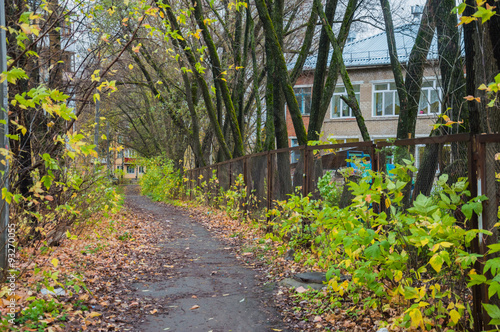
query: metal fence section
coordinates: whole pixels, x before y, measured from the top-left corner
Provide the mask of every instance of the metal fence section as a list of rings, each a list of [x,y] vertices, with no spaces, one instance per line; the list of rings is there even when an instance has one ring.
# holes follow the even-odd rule
[[[500,134],[481,135],[457,134],[453,135],[398,140],[394,142],[380,141],[358,142],[312,146],[300,146],[258,153],[187,171],[188,189],[200,188],[215,197],[219,192],[230,190],[240,176],[247,190],[247,208],[251,210],[271,209],[277,200],[285,200],[292,194],[312,195],[313,198],[322,198],[319,183],[328,183],[331,190],[336,190],[337,194],[330,198],[338,201],[339,205],[346,206],[350,204],[349,192],[345,185],[349,181],[356,181],[366,174],[367,169],[388,173],[397,165],[411,161],[418,171],[410,174],[412,179],[408,191],[408,204],[420,194],[429,195],[435,188],[435,181],[443,174],[448,174],[450,184],[461,178],[468,178],[472,196],[486,195],[488,199],[478,225],[489,229],[496,223],[500,194],[500,183],[497,176],[500,172]]]

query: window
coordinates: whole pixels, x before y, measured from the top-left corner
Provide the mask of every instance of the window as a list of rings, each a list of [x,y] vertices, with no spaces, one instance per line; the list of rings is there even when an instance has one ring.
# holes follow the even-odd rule
[[[136,157],[136,151],[134,150],[128,149],[123,150],[125,158],[132,158]]]
[[[127,173],[130,174],[134,174],[135,172],[135,167],[133,166],[127,166]]]
[[[441,101],[440,103],[441,95],[441,89],[437,86],[438,82],[436,79],[431,81],[424,81],[422,85],[420,98],[419,102],[419,106],[418,115],[428,115],[441,113]]]
[[[400,104],[395,83],[380,83],[374,84],[374,105],[373,116],[394,116],[399,115],[400,108]],[[418,113],[420,115],[429,115],[441,113],[441,105],[440,101],[441,97],[441,91],[438,85],[438,80],[430,80],[428,81],[424,81],[422,85]]]
[[[296,163],[299,161],[300,157],[300,151],[298,150],[296,150],[291,152],[291,164]],[[298,146],[298,139],[294,138],[292,138],[291,141],[291,147],[295,147]]]
[[[331,119],[336,118],[347,118],[354,117],[352,110],[341,98],[341,96],[347,96],[347,92],[345,87],[337,87],[334,92],[332,99],[331,106]],[[359,105],[360,99],[360,85],[355,85],[353,86],[356,98]]]
[[[311,102],[311,87],[302,87],[298,88],[294,88],[294,92],[298,102],[301,114],[305,115],[309,115],[310,114]]]
[[[373,90],[374,104],[373,116],[392,116],[399,115],[400,108],[400,104],[396,89],[395,83],[383,83],[379,84],[374,84]]]
[[[116,169],[119,170],[123,170],[123,166],[116,166]]]
[[[144,173],[144,169],[143,166],[139,166],[138,169],[138,173],[143,174]]]
[[[117,154],[117,158],[123,158],[123,151],[119,151]]]

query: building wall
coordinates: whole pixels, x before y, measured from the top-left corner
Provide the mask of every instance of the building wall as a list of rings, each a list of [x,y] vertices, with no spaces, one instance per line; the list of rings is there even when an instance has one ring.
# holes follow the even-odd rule
[[[369,68],[354,68],[348,69],[352,84],[360,84],[360,108],[362,113],[371,138],[376,139],[394,137],[396,136],[398,116],[390,116],[378,117],[373,115],[373,111],[374,95],[372,90],[374,84],[383,81],[393,81],[393,75],[390,66],[381,66]],[[331,108],[329,107],[323,123],[322,131],[324,134],[321,139],[326,141],[329,136],[337,139],[346,138],[363,140],[355,118],[330,118],[330,112]],[[437,119],[437,115],[419,115],[417,119],[416,132],[416,137],[429,136],[433,125]],[[297,81],[296,86],[312,86],[313,82],[313,74],[309,72],[301,76]],[[295,137],[295,132],[290,114],[287,107],[286,114],[286,119],[289,138]],[[424,77],[429,78],[436,78],[436,68],[427,67],[424,73]],[[309,122],[309,115],[303,115],[304,124],[307,130]],[[336,87],[343,86],[342,80],[339,76]],[[291,146],[291,140],[290,138],[289,143]]]
[[[116,172],[122,165],[124,166],[124,173],[123,177],[126,179],[133,179],[140,178],[142,177],[144,173],[139,172],[139,166],[136,165],[132,163],[125,161],[124,165],[122,163],[122,158],[116,158],[113,166],[113,170]],[[134,173],[128,173],[127,168],[129,166],[134,168]]]

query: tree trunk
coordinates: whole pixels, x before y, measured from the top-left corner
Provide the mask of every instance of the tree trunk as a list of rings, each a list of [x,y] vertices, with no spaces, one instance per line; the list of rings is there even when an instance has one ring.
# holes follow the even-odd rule
[[[335,58],[336,62],[340,65],[340,71],[346,90],[348,94],[348,99],[343,99],[348,102],[348,104],[351,108],[355,116],[361,134],[364,141],[370,141],[370,138],[368,130],[365,124],[364,119],[360,110],[358,102],[355,97],[354,90],[349,77],[347,70],[343,61],[342,50],[330,26],[327,21],[327,18],[322,8],[321,2],[318,0],[314,0],[315,5],[317,9],[324,28],[325,28],[330,41],[332,45]]]
[[[270,48],[273,53],[273,61],[276,63],[274,67],[277,71],[278,79],[287,102],[298,141],[301,146],[307,144],[307,137],[299,106],[293,90],[293,86],[291,85],[287,70],[286,63],[280,42],[264,0],[256,0],[255,3],[259,13],[259,16],[263,24],[266,39],[269,43]]]
[[[327,32],[325,27],[322,27],[319,41],[319,45],[315,71],[314,72],[314,79],[311,100],[311,110],[320,110],[320,106],[324,88],[325,78],[327,75],[327,65],[330,46],[330,43]],[[322,125],[326,115],[320,111],[313,114],[311,114],[308,130],[308,140],[318,140]],[[331,25],[334,18],[338,0],[327,0],[325,8],[325,14],[328,24]],[[317,11],[317,7],[315,5],[313,9]],[[335,72],[334,75],[337,76],[337,72]]]
[[[238,117],[235,110],[227,84],[222,73],[223,72],[220,60],[218,55],[217,50],[207,26],[206,25],[202,9],[201,0],[192,0],[194,8],[194,12],[197,23],[201,30],[211,61],[213,70],[220,87],[225,106],[231,122],[231,128],[233,135],[235,146],[235,153],[234,157],[242,156],[244,152],[240,126],[239,125]],[[197,71],[195,67],[193,70]]]

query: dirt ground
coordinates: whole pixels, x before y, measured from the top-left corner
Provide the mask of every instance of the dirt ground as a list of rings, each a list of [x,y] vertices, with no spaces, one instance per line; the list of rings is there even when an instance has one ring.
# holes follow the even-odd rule
[[[167,310],[157,315],[148,315],[144,318],[133,323],[134,330],[139,331],[286,331],[279,314],[275,308],[271,290],[260,285],[257,278],[257,272],[242,265],[236,258],[231,249],[217,239],[199,223],[191,218],[186,211],[166,204],[153,202],[149,198],[139,195],[139,186],[128,186],[126,192],[126,206],[136,214],[162,221],[169,230],[165,239],[160,242],[161,249],[158,255],[158,264],[164,264],[160,270],[165,272],[141,276],[138,282],[131,285],[135,290],[134,296],[153,299]]]

